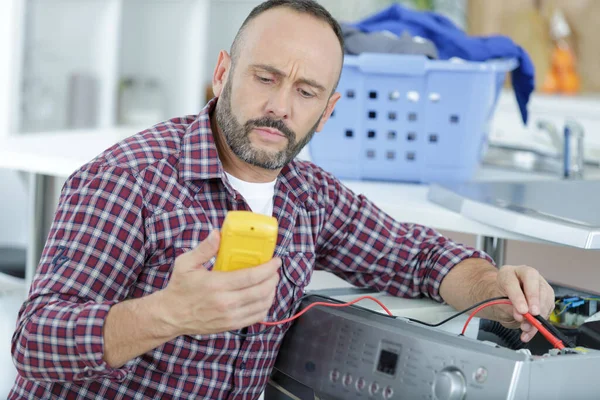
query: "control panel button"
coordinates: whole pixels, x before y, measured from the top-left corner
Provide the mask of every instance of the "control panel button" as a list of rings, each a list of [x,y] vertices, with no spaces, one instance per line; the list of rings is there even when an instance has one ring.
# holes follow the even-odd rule
[[[484,367],[479,367],[475,372],[474,374],[474,378],[476,382],[480,383],[480,384],[485,382],[487,380],[488,372],[486,368]]]
[[[464,400],[466,393],[466,380],[462,372],[457,367],[447,367],[442,370],[436,375],[433,386],[433,392],[437,400]]]
[[[364,378],[360,377],[356,382],[356,390],[360,392],[361,392],[365,389],[366,385],[366,382]]]
[[[379,393],[380,387],[378,383],[373,381],[369,387],[369,393],[370,395],[374,395],[378,393]]]
[[[383,391],[383,398],[387,400],[388,399],[392,398],[392,397],[394,393],[393,388],[389,386],[387,386]]]
[[[333,383],[337,383],[339,381],[340,377],[340,373],[337,369],[333,369],[330,373],[330,379]]]
[[[348,387],[348,386],[352,385],[353,381],[353,377],[349,374],[347,374],[349,373],[345,374],[343,378],[343,382],[344,386]]]

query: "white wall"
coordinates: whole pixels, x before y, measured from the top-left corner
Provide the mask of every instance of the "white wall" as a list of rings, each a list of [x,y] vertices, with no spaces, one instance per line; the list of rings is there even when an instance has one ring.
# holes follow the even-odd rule
[[[208,86],[212,80],[212,75],[217,61],[218,55],[221,50],[225,50],[229,52],[231,44],[238,30],[245,19],[252,9],[263,1],[259,0],[211,0],[210,12],[209,41],[207,56],[205,62],[205,81]]]
[[[165,110],[164,115],[160,116],[161,120],[183,115],[197,113],[204,105],[204,79],[206,75],[204,70],[206,57],[203,50],[207,41],[207,24],[200,24],[210,7],[208,2],[195,0],[163,1],[129,0],[123,3],[121,48],[119,57],[120,67],[120,78],[155,78],[159,85],[159,96]]]
[[[0,136],[4,136],[14,128],[14,117],[19,103],[12,96],[15,86],[19,80],[17,75],[18,67],[20,60],[20,34],[21,12],[22,0],[3,0],[0,3],[0,56],[0,97]]]
[[[15,111],[18,106],[18,99],[13,98],[14,88],[18,81],[17,76],[20,54],[19,50],[20,34],[19,30],[22,0],[3,0],[0,4],[0,56],[0,83],[0,136],[5,136],[14,131],[15,125]],[[2,190],[0,194],[0,246],[9,245],[24,246],[26,242],[26,231],[27,221],[25,221],[26,189],[26,183],[17,172],[0,169],[0,186]]]

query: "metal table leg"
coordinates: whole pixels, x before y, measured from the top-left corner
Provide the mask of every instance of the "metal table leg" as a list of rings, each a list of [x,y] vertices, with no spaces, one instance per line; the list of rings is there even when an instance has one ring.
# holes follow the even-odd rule
[[[487,253],[496,263],[498,267],[505,265],[506,255],[506,240],[494,237],[484,236],[477,236],[476,247],[481,250]]]
[[[51,221],[52,214],[48,209],[47,195],[51,188],[51,177],[43,174],[32,173],[30,177],[29,188],[29,194],[28,215],[29,217],[27,258],[26,262],[25,279],[26,290],[29,291],[29,287],[38,265],[45,244]]]

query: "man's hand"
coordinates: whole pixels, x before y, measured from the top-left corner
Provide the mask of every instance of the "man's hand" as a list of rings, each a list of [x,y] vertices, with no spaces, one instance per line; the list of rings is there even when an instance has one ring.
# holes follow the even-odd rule
[[[495,297],[508,296],[513,306],[499,305],[487,308],[481,311],[477,316],[500,321],[505,327],[522,329],[521,341],[527,342],[536,334],[537,330],[523,319],[523,314],[529,312],[533,315],[540,315],[546,318],[550,315],[554,308],[554,291],[548,283],[539,273],[536,269],[526,266],[513,266],[507,265],[498,269],[484,259],[471,258],[464,260],[453,268],[442,281],[440,287],[440,296],[449,304],[458,310],[466,309],[476,303]]]
[[[258,267],[228,272],[208,271],[202,265],[216,255],[219,247],[220,237],[218,231],[214,231],[194,249],[177,257],[171,277],[167,287],[162,292],[163,307],[161,311],[163,318],[174,330],[177,336],[185,334],[205,334],[218,333],[243,328],[264,320],[273,303],[279,278],[278,271],[282,261],[277,257]]]
[[[499,291],[504,295],[508,296],[514,306],[497,307],[496,318],[499,321],[505,326],[513,328],[520,327],[523,332],[520,339],[524,342],[528,342],[537,333],[537,329],[523,319],[523,314],[528,312],[535,316],[540,315],[545,318],[548,318],[554,309],[555,303],[555,296],[552,288],[536,269],[528,266],[514,266],[506,265],[499,269],[496,280]]]

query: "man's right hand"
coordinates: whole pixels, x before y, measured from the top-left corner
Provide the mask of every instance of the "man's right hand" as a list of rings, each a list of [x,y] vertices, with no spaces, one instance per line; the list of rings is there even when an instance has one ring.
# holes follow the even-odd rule
[[[220,236],[218,231],[214,231],[194,249],[177,257],[168,286],[162,290],[161,311],[163,318],[173,329],[176,336],[187,334],[208,334],[240,329],[265,320],[273,303],[279,278],[278,270],[281,265],[281,259],[275,258],[264,264],[256,267],[231,272],[207,271],[203,265],[216,255],[219,248]]]

